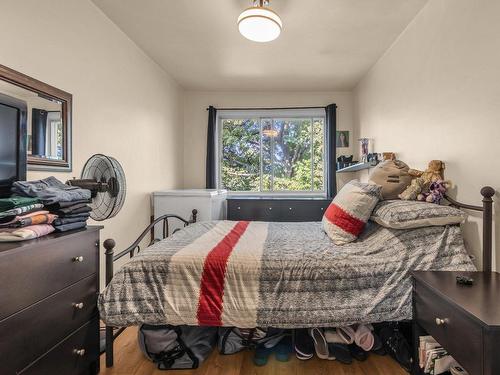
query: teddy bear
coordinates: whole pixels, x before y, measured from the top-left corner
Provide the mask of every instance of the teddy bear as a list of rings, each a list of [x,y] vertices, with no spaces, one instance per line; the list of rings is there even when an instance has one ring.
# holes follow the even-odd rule
[[[428,165],[427,169],[425,171],[421,171],[414,169],[410,169],[408,172],[411,176],[423,178],[424,181],[429,182],[434,182],[438,180],[444,180],[444,175],[445,163],[439,160],[431,160]]]
[[[443,173],[446,165],[440,160],[433,160],[429,162],[428,167],[425,171],[420,171],[415,169],[411,169],[407,172],[410,176],[415,177],[410,184],[399,196],[400,199],[407,200],[425,200],[429,194],[429,188],[432,183],[440,180],[443,181]]]
[[[424,180],[420,177],[416,178],[414,178],[411,182],[411,183],[402,193],[398,195],[399,198],[403,200],[416,200],[418,196],[428,188],[428,184],[426,184]]]

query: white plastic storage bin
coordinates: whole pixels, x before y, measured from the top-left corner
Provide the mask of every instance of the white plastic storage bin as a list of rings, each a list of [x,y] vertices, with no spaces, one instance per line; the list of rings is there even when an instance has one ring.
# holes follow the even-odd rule
[[[192,209],[198,210],[197,218],[197,222],[203,221],[222,220],[226,219],[226,204],[227,190],[197,189],[188,189],[186,190],[169,190],[153,192],[152,197],[154,219],[166,214],[175,214],[187,220],[192,219]],[[175,219],[169,219],[171,235],[176,228],[183,228],[183,223]],[[155,238],[162,238],[162,227],[159,223],[155,229]]]

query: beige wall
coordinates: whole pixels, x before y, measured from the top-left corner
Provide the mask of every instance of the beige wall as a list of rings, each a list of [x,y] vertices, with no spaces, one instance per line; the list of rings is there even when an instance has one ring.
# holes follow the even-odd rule
[[[350,130],[350,148],[339,149],[342,154],[352,154],[357,146],[356,136],[353,132],[353,102],[352,93],[348,92],[209,92],[187,91],[184,96],[184,188],[201,188],[205,186],[205,165],[207,126],[208,116],[206,108],[210,105],[220,108],[257,108],[307,106],[323,106],[333,103],[337,103],[337,130]]]
[[[64,181],[72,176],[78,176],[85,161],[94,153],[102,153],[113,156],[123,165],[127,179],[127,199],[121,212],[115,218],[102,222],[105,226],[101,238],[113,237],[121,247],[129,244],[149,221],[150,209],[149,193],[156,189],[182,187],[182,92],[174,81],[149,58],[88,0],[51,0],[41,2],[37,0],[3,0],[0,6],[0,63],[73,94],[73,173],[55,173],[56,177]],[[29,172],[28,179],[43,178],[51,173]]]
[[[355,91],[355,121],[361,136],[374,137],[377,151],[394,151],[414,168],[424,168],[430,159],[442,159],[447,163],[446,177],[456,185],[454,193],[462,201],[477,204],[481,203],[479,192],[480,187],[487,184],[496,188],[500,187],[500,175],[498,166],[500,134],[500,0],[431,0],[387,52],[361,81]],[[480,221],[473,219],[466,227],[466,243],[476,255],[480,256]],[[494,227],[500,235],[499,220]],[[496,241],[496,247],[500,248],[500,237]],[[500,255],[496,265],[500,269]]]

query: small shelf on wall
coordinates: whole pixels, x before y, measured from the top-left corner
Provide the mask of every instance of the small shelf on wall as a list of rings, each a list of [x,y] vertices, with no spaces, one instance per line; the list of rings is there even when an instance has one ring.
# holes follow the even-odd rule
[[[377,165],[377,162],[362,162],[340,169],[335,172],[339,173],[343,173],[354,172],[362,170],[371,168]]]

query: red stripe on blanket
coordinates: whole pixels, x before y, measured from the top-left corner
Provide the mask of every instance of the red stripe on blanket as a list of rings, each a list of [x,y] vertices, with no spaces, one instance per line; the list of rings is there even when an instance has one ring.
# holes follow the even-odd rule
[[[227,263],[230,255],[235,246],[249,225],[248,221],[239,221],[232,229],[208,254],[205,260],[201,281],[199,301],[197,315],[198,325],[213,326],[221,326],[222,322],[221,318],[223,307],[223,301],[224,285]]]
[[[358,236],[362,231],[366,223],[351,215],[335,204],[330,204],[325,213],[325,217],[326,217],[328,221],[337,226],[346,232],[353,234],[354,236]]]

